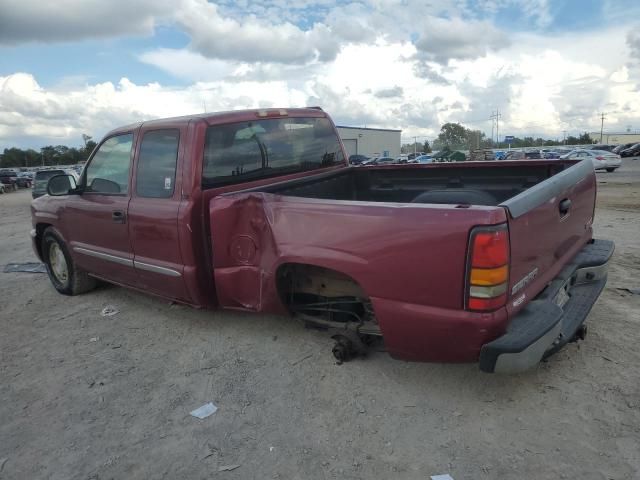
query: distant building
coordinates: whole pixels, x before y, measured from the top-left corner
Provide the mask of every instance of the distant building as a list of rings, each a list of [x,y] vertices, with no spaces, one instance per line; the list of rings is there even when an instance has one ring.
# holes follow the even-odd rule
[[[592,132],[588,135],[598,143],[614,145],[612,144],[640,143],[640,133],[602,133],[602,142],[600,142],[600,132]]]
[[[400,157],[401,139],[401,130],[369,128],[364,128],[344,126],[336,126],[345,147],[348,156],[356,154],[364,155],[370,157],[389,156],[395,158]]]

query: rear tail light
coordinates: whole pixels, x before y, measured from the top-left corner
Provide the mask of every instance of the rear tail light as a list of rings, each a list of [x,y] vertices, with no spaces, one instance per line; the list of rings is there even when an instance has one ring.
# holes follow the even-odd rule
[[[469,247],[468,271],[466,301],[467,309],[477,311],[493,311],[505,305],[507,297],[507,291],[509,275],[509,254],[510,250],[508,230],[506,223],[498,226],[486,227],[477,227],[472,230]]]
[[[601,156],[597,156],[595,157],[597,160],[604,161],[605,159],[605,157]]]

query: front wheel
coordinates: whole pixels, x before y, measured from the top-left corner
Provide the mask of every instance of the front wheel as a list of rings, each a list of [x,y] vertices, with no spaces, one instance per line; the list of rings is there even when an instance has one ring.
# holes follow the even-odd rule
[[[610,173],[615,171],[615,168],[606,168],[606,171]]]
[[[95,288],[97,281],[76,265],[69,254],[67,247],[61,236],[53,227],[49,227],[44,231],[42,242],[42,254],[46,267],[48,275],[55,289],[60,293],[66,295],[75,295],[87,292]]]

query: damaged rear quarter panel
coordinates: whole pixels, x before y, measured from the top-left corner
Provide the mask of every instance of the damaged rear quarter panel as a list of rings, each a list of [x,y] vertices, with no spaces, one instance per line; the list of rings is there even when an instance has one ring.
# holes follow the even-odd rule
[[[316,265],[346,274],[358,282],[368,296],[415,304],[454,309],[462,309],[466,252],[469,229],[475,225],[500,223],[506,221],[503,209],[494,207],[477,207],[461,209],[446,205],[400,204],[345,201],[292,197],[256,192],[221,195],[212,199],[210,203],[213,261],[216,288],[221,306],[256,311],[284,313],[285,309],[278,296],[275,276],[279,266],[286,263],[298,263]]]

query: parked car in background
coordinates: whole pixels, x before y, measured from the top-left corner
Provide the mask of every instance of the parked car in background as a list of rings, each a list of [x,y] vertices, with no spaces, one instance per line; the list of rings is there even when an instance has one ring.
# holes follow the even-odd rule
[[[525,153],[521,151],[507,151],[501,160],[520,160],[525,159]]]
[[[605,170],[608,172],[612,172],[621,166],[621,159],[619,155],[603,150],[597,150],[577,149],[560,157],[563,159],[582,160],[587,159],[591,160],[595,170]]]
[[[362,165],[368,165],[366,166],[376,165],[397,164],[398,162],[397,160],[391,157],[376,157],[374,158],[362,163]]]
[[[30,188],[32,187],[33,179],[29,172],[18,172],[17,175],[17,184],[19,188]]]
[[[595,150],[602,150],[611,152],[616,146],[617,145],[601,144],[595,144],[593,145],[588,147],[588,149]]]
[[[542,159],[542,156],[540,150],[529,150],[524,152],[525,156],[525,159]]]
[[[555,151],[547,151],[543,153],[543,158],[546,159],[559,159],[561,154]]]
[[[431,163],[433,162],[433,158],[431,155],[425,154],[414,158],[411,162],[412,163]]]
[[[611,150],[611,152],[616,154],[620,154],[620,152],[633,146],[637,143],[636,142],[632,142],[634,143],[621,144]]]
[[[515,150],[511,150],[513,151],[508,151],[504,154],[503,158],[499,158],[496,154],[496,160],[521,160],[538,159],[542,159],[543,157],[540,150],[529,150],[525,151]]]
[[[2,170],[0,173],[0,181],[5,187],[5,191],[13,191],[17,190],[19,186],[17,172],[10,170]]]
[[[354,155],[349,156],[349,164],[354,165],[358,165],[370,159],[369,158],[368,156],[358,154],[354,154]]]
[[[413,153],[408,154],[408,160],[412,160],[419,156],[426,154],[423,152],[415,152]]]
[[[77,179],[80,178],[74,170],[53,169],[51,170],[41,170],[36,173],[34,179],[34,184],[32,192],[32,198],[34,199],[46,194],[46,190],[49,179],[55,176],[67,174],[72,176]]]
[[[557,147],[552,150],[560,155],[560,158],[562,158],[562,155],[569,153],[574,150],[573,148],[563,147]]]
[[[619,152],[620,157],[631,157],[640,156],[640,143],[638,143],[630,147]]]
[[[1,183],[0,184],[0,194],[4,194],[5,192],[5,185]]]

